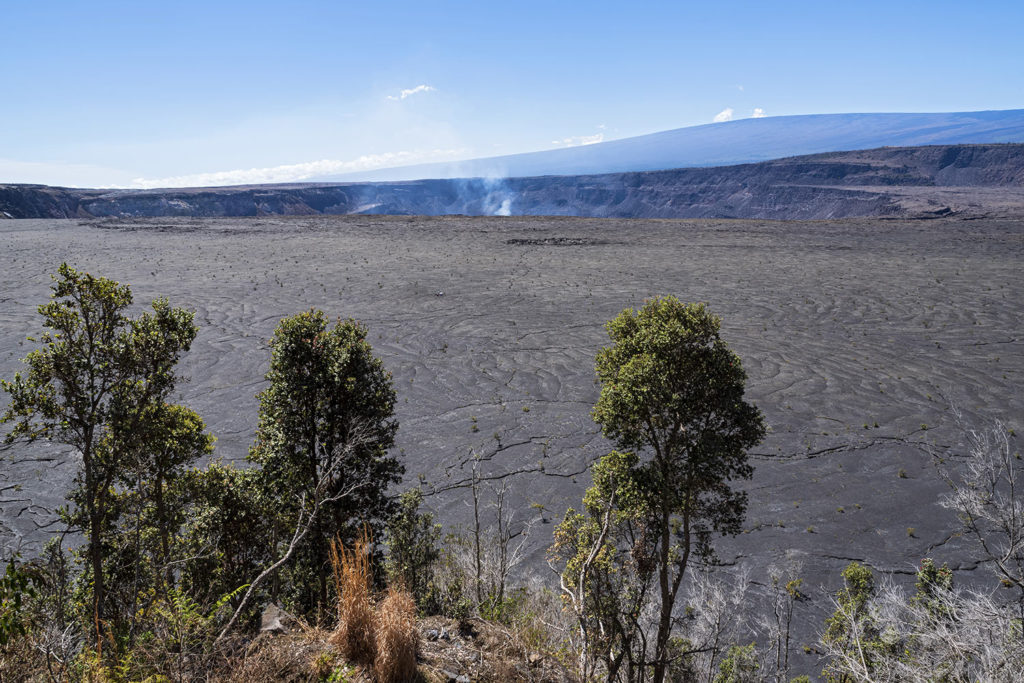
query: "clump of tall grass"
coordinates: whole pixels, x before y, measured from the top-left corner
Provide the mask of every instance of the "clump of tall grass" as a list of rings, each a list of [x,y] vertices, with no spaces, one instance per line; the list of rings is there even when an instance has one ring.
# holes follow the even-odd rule
[[[338,597],[338,627],[332,637],[332,642],[346,658],[353,662],[368,666],[373,664],[376,650],[373,606],[372,599],[372,576],[370,563],[368,534],[364,531],[351,550],[347,549],[338,541],[331,540],[330,556]]]
[[[402,587],[391,586],[378,607],[376,614],[376,656],[374,662],[374,672],[379,682],[386,683],[412,680],[416,672],[416,652],[419,633],[416,620],[416,605],[410,592]]]
[[[331,643],[350,661],[372,671],[375,679],[380,683],[392,683],[413,680],[416,674],[416,654],[419,635],[416,618],[416,606],[412,594],[402,586],[390,586],[380,603],[375,602],[372,585],[372,570],[370,562],[370,541],[365,530],[352,549],[346,549],[339,541],[332,541],[329,552],[338,596],[338,627],[331,637]]]

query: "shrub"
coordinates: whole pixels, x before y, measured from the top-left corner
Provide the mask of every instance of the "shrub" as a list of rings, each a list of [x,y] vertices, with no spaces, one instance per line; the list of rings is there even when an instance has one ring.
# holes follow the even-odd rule
[[[434,581],[434,567],[440,555],[438,546],[441,530],[431,513],[418,511],[424,497],[419,489],[411,489],[400,497],[398,510],[389,522],[386,530],[388,551],[386,566],[389,583],[393,585],[401,585],[409,591],[423,612],[437,608],[436,589]]]
[[[734,645],[730,647],[726,656],[720,664],[719,673],[715,678],[715,683],[744,683],[748,681],[756,681],[760,679],[758,673],[759,665],[754,643],[744,646]]]
[[[18,566],[19,556],[15,555],[8,559],[6,570],[0,578],[0,647],[7,646],[10,641],[17,637],[27,633],[28,627],[25,603],[35,595],[34,585],[37,581],[35,575]]]

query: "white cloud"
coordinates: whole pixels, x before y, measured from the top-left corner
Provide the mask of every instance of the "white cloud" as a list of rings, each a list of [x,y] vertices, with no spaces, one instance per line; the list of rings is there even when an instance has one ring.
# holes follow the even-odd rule
[[[296,182],[319,176],[356,172],[409,164],[448,160],[465,156],[468,150],[405,151],[366,155],[348,161],[334,160],[323,160],[271,167],[244,169],[176,176],[155,179],[137,178],[132,181],[131,187],[141,189],[176,187],[196,187]]]
[[[403,89],[398,96],[387,96],[386,99],[394,101],[404,100],[409,97],[416,94],[421,93],[436,91],[436,88],[425,84],[422,84],[410,89]]]
[[[766,116],[766,114],[763,108],[755,108],[752,114],[752,118],[762,118]]]
[[[44,184],[54,186],[81,187],[104,187],[111,186],[119,179],[125,179],[129,176],[115,168],[98,165],[69,162],[29,162],[0,158],[0,183],[13,183]]]
[[[604,133],[597,133],[597,134],[586,136],[573,136],[564,138],[560,140],[552,140],[550,144],[561,147],[570,147],[581,146],[599,143],[604,141]]]
[[[732,120],[734,112],[733,108],[728,107],[713,117],[713,122],[724,122]]]

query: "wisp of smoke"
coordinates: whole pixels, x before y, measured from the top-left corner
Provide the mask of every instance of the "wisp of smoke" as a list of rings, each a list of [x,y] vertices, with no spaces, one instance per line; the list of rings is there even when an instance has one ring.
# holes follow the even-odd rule
[[[511,216],[516,193],[509,185],[505,176],[489,176],[482,177],[459,179],[454,182],[465,213],[476,215]]]

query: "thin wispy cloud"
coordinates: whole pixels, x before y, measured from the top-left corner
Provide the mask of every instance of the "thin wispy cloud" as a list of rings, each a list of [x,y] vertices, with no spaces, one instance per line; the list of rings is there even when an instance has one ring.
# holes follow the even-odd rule
[[[733,119],[734,109],[728,106],[727,108],[715,115],[712,122],[724,122],[729,121]]]
[[[752,114],[752,118],[762,118],[766,116],[765,110],[759,107],[754,109]]]
[[[73,187],[101,187],[110,186],[110,182],[106,180],[99,182],[97,178],[107,179],[125,176],[118,169],[99,165],[58,161],[52,162],[30,162],[0,158],[0,183],[33,183]]]
[[[459,149],[448,150],[404,151],[365,155],[352,160],[321,160],[302,163],[261,168],[242,169],[158,178],[135,178],[130,187],[141,189],[176,187],[205,187],[210,186],[297,182],[321,176],[356,172],[409,164],[449,160],[466,156],[468,150]]]
[[[397,101],[404,100],[411,96],[416,94],[437,91],[434,87],[426,84],[422,84],[409,89],[404,89],[400,91],[399,95],[395,96],[391,94],[385,98],[392,101]]]
[[[604,133],[598,133],[593,135],[583,136],[572,136],[564,138],[560,140],[552,140],[550,144],[560,147],[570,147],[581,146],[599,143],[604,141]]]

